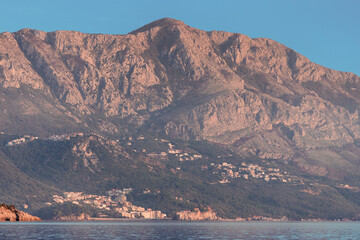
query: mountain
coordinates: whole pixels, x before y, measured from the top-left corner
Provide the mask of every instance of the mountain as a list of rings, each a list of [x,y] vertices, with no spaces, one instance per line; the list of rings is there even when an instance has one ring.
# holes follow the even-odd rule
[[[83,191],[98,191],[102,188],[114,187],[115,182],[123,187],[130,185],[131,176],[120,178],[114,173],[109,174],[115,179],[109,186],[99,179],[114,168],[126,174],[125,167],[120,165],[107,168],[98,176],[94,178],[94,188],[85,185],[87,177],[98,174],[89,161],[77,162],[84,167],[86,177],[80,178],[72,169],[76,157],[82,157],[72,152],[75,142],[53,143],[49,136],[83,132],[86,137],[98,135],[107,140],[101,144],[109,153],[112,145],[119,145],[117,150],[128,166],[137,161],[117,140],[127,145],[122,139],[142,135],[167,139],[171,142],[196,143],[201,146],[196,152],[208,153],[204,149],[218,148],[235,157],[234,162],[250,159],[287,169],[297,175],[312,181],[316,179],[332,186],[355,186],[359,184],[360,143],[359,106],[360,77],[354,74],[332,70],[318,65],[291,49],[270,39],[260,38],[252,39],[242,34],[217,31],[207,32],[193,28],[177,20],[165,18],[151,23],[125,35],[88,34],[68,31],[44,32],[26,28],[14,33],[0,33],[0,91],[1,97],[0,126],[3,142],[1,159],[14,169],[40,187],[35,191],[52,193],[75,189]],[[9,150],[7,143],[25,135],[41,137],[15,153]],[[77,188],[71,185],[69,180],[64,181],[63,176],[79,178]],[[144,175],[147,163],[139,156],[137,165],[146,164],[139,174]],[[34,156],[31,166],[26,166],[26,155]],[[56,153],[44,148],[53,144],[56,148]],[[37,170],[42,169],[54,173],[41,175]],[[105,161],[107,152],[103,157],[96,155],[99,162]],[[59,159],[56,170],[51,159]],[[209,161],[216,158],[215,154],[207,157]],[[158,177],[162,179],[166,175],[163,171]],[[45,159],[39,159],[46,149]],[[149,172],[144,179],[154,177]],[[194,174],[189,180],[194,183]],[[199,186],[206,183],[203,178]],[[346,191],[342,188],[334,191]]]

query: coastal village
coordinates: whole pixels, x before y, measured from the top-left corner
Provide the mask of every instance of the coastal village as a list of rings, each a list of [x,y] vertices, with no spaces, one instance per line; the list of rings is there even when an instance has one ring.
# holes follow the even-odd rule
[[[267,182],[289,183],[294,182],[297,178],[284,171],[268,166],[262,166],[252,163],[239,162],[235,164],[224,160],[233,157],[231,154],[224,156],[220,155],[215,159],[210,159],[191,148],[178,147],[173,143],[168,140],[159,138],[147,139],[142,135],[135,137],[130,137],[114,140],[113,142],[125,147],[127,152],[133,151],[144,156],[146,161],[156,160],[175,161],[177,168],[168,169],[174,173],[181,173],[182,169],[182,162],[204,160],[198,166],[202,171],[206,171],[210,174],[216,176],[216,181],[209,184],[226,184],[236,180],[243,181],[257,180]],[[166,214],[160,211],[133,205],[126,197],[133,189],[131,188],[113,189],[106,192],[106,195],[87,194],[82,192],[64,192],[63,195],[53,195],[53,201],[45,203],[48,205],[61,204],[68,202],[79,205],[88,205],[100,210],[110,211],[118,213],[122,218],[141,219],[162,219],[167,218]],[[176,218],[182,220],[196,220],[207,219],[212,220],[219,219],[210,207],[208,211],[200,212],[197,208],[193,212],[186,210],[177,213]],[[56,141],[65,141],[79,137],[84,137],[84,133],[70,133],[72,134],[54,135],[49,137],[45,140]],[[38,137],[26,136],[13,140],[7,143],[9,147],[25,143],[39,139]],[[88,150],[83,149],[87,154],[78,155],[84,157],[93,157]],[[95,133],[89,134],[105,141],[105,137]],[[146,141],[156,144],[156,147],[149,146]],[[149,193],[150,190],[145,190],[144,194]]]
[[[130,188],[126,188],[121,190],[117,189],[114,189],[106,192],[107,195],[100,195],[86,194],[82,192],[64,192],[63,196],[57,195],[53,195],[53,203],[47,202],[46,204],[50,206],[54,203],[62,204],[68,202],[78,205],[82,205],[86,204],[95,208],[103,210],[113,211],[120,214],[122,218],[130,218],[135,219],[139,218],[148,219],[163,219],[167,217],[165,214],[158,210],[146,209],[145,208],[133,205],[130,201],[127,201],[126,194],[130,193],[133,190]]]

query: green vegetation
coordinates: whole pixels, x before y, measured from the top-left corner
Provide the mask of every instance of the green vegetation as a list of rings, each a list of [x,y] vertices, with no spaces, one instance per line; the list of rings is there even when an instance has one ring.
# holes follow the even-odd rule
[[[100,211],[89,206],[81,206],[69,203],[44,206],[45,201],[51,201],[51,194],[60,194],[65,191],[79,191],[92,194],[102,194],[111,189],[133,188],[132,192],[126,196],[135,205],[162,211],[170,217],[174,217],[177,211],[199,208],[204,209],[209,205],[220,217],[227,218],[261,216],[278,218],[286,216],[292,219],[314,218],[331,219],[345,218],[356,219],[360,213],[360,193],[348,189],[338,188],[336,181],[323,177],[305,176],[295,165],[269,160],[265,162],[256,158],[244,158],[221,146],[202,141],[183,142],[178,140],[170,141],[185,152],[201,154],[202,158],[191,161],[180,161],[175,155],[151,157],[142,151],[158,153],[167,151],[168,143],[146,137],[145,139],[133,137],[132,145],[127,145],[128,139],[118,142],[108,142],[97,137],[83,136],[64,141],[36,140],[10,147],[5,146],[6,142],[15,138],[14,136],[1,136],[2,145],[0,156],[2,183],[0,190],[0,200],[13,203],[18,205],[29,204],[29,212],[46,219],[84,213],[94,217],[103,214],[110,216],[117,216],[110,212]],[[223,175],[216,175],[208,168],[211,163],[220,164],[224,162],[230,163],[237,168],[244,162],[282,169],[297,177],[297,181],[283,183],[278,181],[267,182],[262,179],[250,179],[236,178],[227,183],[219,183]],[[85,160],[83,155],[75,154],[73,150],[75,146],[84,146],[87,142],[86,148],[87,156],[96,156],[96,163],[91,162],[91,157]]]
[[[36,216],[39,216],[41,219],[46,220],[54,219],[65,216],[78,216],[84,213],[85,214],[89,215],[91,217],[97,217],[102,213],[97,209],[93,208],[89,206],[81,206],[67,202],[63,204],[57,204],[50,206],[44,207],[40,209],[35,212]]]

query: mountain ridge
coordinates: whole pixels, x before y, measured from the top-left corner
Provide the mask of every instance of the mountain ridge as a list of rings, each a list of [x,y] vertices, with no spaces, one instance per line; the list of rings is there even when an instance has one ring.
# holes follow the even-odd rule
[[[40,97],[35,100],[28,98],[23,100],[22,109],[26,104],[26,117],[24,112],[11,114],[16,119],[36,118],[40,113],[50,112],[49,129],[53,128],[54,119],[63,119],[74,131],[94,128],[103,133],[114,134],[128,132],[128,128],[120,126],[126,121],[135,129],[146,123],[154,125],[157,120],[163,125],[155,127],[173,137],[203,139],[230,144],[241,154],[255,154],[263,158],[289,159],[300,151],[354,143],[359,137],[358,115],[360,80],[355,74],[335,71],[318,65],[284,45],[269,39],[261,38],[252,39],[242,34],[219,31],[207,32],[193,28],[177,20],[164,18],[146,25],[126,35],[87,34],[70,31],[45,32],[29,29],[23,29],[14,33],[2,33],[2,61],[0,73],[3,90],[21,89],[26,85]],[[3,123],[12,125],[7,115],[3,113]],[[67,129],[60,124],[57,132]],[[41,129],[30,124],[28,128]],[[270,143],[271,147],[266,146],[265,142]],[[12,129],[19,128],[13,124]]]
[[[21,136],[28,135],[40,137],[45,145],[53,146],[48,136],[77,133],[97,134],[115,141],[145,134],[160,138],[171,139],[188,143],[196,142],[209,151],[208,142],[247,159],[257,158],[260,162],[280,165],[315,178],[325,178],[338,184],[358,184],[359,173],[360,131],[359,119],[360,89],[360,77],[352,73],[335,71],[312,62],[307,58],[282,44],[267,38],[251,38],[245,35],[220,31],[202,31],[177,20],[166,18],[153,22],[124,35],[89,34],[72,31],[45,32],[31,29],[23,29],[13,33],[3,32],[0,36],[0,129],[4,136],[16,135]],[[74,161],[81,166],[80,156],[73,156],[69,144],[58,145],[59,159],[74,167]],[[1,159],[7,167],[10,160],[17,163],[16,167],[22,166],[23,157],[12,151],[3,143]],[[42,148],[40,144],[31,144],[20,151],[32,154]],[[96,171],[85,166],[91,163],[91,159],[84,162],[83,176],[91,178]],[[97,158],[100,162],[110,155],[111,148],[96,149],[102,157]],[[65,191],[66,181],[61,187],[55,180],[50,191]],[[147,165],[150,157],[137,153],[139,163]],[[29,171],[36,180],[37,172],[30,165],[16,173]],[[72,175],[75,170],[69,167],[64,174]],[[45,159],[34,157],[33,162],[37,164]],[[55,156],[50,154],[45,157],[48,161]],[[33,182],[34,186],[46,178]],[[48,191],[41,185],[41,193]],[[53,171],[50,165],[44,171]],[[81,186],[83,180],[78,180]]]

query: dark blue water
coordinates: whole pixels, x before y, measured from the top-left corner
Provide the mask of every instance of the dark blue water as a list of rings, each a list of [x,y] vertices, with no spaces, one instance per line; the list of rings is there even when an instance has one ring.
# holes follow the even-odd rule
[[[21,222],[6,222],[0,223],[0,239],[75,239],[79,240],[102,239],[327,239],[360,239],[360,222],[184,222],[162,221],[124,221],[110,222],[98,221],[96,222]]]

